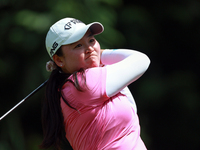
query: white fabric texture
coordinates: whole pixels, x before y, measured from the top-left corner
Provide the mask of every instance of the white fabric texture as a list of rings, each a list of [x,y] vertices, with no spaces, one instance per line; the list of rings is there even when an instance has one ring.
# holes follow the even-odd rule
[[[124,88],[136,80],[143,75],[143,74],[147,69],[148,68],[150,63],[150,58],[149,60],[148,56],[143,53],[133,50],[124,49],[120,49],[112,50],[107,49],[105,50],[104,50],[101,56],[101,60],[102,64],[106,65],[107,69],[106,86],[106,92],[109,97],[110,97],[121,91],[121,93],[127,95],[134,109],[137,110],[136,107],[135,102],[128,88]]]

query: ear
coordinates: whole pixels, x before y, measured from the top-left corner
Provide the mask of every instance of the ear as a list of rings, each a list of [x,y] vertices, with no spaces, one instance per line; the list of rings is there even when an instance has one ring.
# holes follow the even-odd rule
[[[55,54],[53,57],[54,62],[55,62],[58,67],[63,67],[64,62],[62,57],[59,56]]]

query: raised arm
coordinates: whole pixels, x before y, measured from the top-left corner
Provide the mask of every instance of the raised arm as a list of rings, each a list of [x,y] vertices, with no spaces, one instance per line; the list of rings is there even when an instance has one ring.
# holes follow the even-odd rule
[[[131,83],[133,82],[143,75],[143,74],[147,69],[150,63],[150,59],[144,54],[140,52],[133,50],[122,49],[118,49],[116,50],[103,50],[102,52],[101,59],[101,63],[105,65],[106,65],[107,70],[106,85],[106,92],[108,96],[113,96]]]

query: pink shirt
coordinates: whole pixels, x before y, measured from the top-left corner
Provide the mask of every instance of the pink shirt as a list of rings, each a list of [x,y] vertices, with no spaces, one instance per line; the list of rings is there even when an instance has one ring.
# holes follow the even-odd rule
[[[112,97],[108,97],[106,93],[106,67],[97,67],[86,70],[86,83],[87,87],[83,86],[85,91],[83,92],[78,91],[72,83],[68,82],[64,84],[62,91],[65,98],[69,103],[73,107],[77,109],[77,111],[69,107],[61,99],[61,106],[64,118],[64,122],[66,134],[66,137],[74,150],[146,150],[146,148],[140,137],[140,127],[137,114],[131,106],[126,96],[119,92],[119,93]],[[81,80],[81,76],[82,75],[78,76],[79,81]],[[73,80],[72,77],[69,78]]]

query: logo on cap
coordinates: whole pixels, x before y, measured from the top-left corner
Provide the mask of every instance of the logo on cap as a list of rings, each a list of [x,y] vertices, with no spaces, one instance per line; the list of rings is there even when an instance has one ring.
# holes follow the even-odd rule
[[[50,51],[50,55],[53,56],[54,54],[55,49],[57,48],[58,44],[57,42],[54,42],[52,46],[52,49]]]
[[[79,23],[83,23],[84,24],[83,22],[77,19],[72,19],[74,18],[70,19],[69,21],[69,18],[67,24],[65,20],[64,23],[62,20],[62,22],[64,25],[64,30],[68,30],[72,28],[74,24],[75,25]],[[55,41],[52,45],[51,50],[50,48],[50,53],[49,53],[51,57],[55,54],[56,50],[59,45],[61,45],[63,44],[59,42],[59,44]]]
[[[72,27],[72,23],[75,24],[79,23],[83,23],[83,22],[77,19],[73,19],[71,20],[67,23],[65,24],[64,29],[67,30],[71,29]]]

